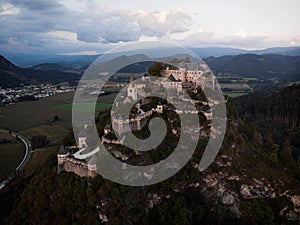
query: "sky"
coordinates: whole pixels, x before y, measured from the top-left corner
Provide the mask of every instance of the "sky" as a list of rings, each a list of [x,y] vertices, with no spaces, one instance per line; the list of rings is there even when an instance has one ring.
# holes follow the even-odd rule
[[[189,47],[229,47],[247,49],[260,49],[272,47],[279,47],[300,46],[300,28],[299,24],[300,18],[300,0],[294,0],[206,0],[82,0],[0,0],[0,53],[21,54],[65,54],[69,55],[92,54],[97,54],[122,44],[149,40],[170,42]]]

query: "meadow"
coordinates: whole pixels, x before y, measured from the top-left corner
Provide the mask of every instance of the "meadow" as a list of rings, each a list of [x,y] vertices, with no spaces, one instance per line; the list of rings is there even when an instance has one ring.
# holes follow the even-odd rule
[[[24,135],[30,139],[32,137],[36,135],[45,135],[51,141],[61,139],[65,137],[72,127],[72,104],[74,92],[68,92],[59,94],[46,98],[41,99],[37,101],[25,101],[0,107],[0,128],[16,131]],[[24,145],[20,142],[13,144],[0,144],[0,180],[11,173],[22,159],[24,152]],[[40,153],[39,152],[33,153],[32,158],[27,166],[27,170],[31,171],[37,166],[31,164],[38,164],[46,159],[48,154],[56,153],[59,147],[51,147],[44,150]],[[101,110],[109,108],[116,94],[103,95],[97,100],[102,102],[96,102],[96,115]],[[87,108],[89,103],[84,103],[76,106],[76,109],[83,111]],[[57,121],[53,120],[55,116],[59,116]],[[1,135],[5,135],[5,133],[1,133]],[[6,138],[10,138],[9,134]]]
[[[58,109],[71,110],[74,108],[76,110],[78,110],[82,112],[89,112],[89,110],[92,106],[92,103],[86,103],[74,104],[68,103],[70,104],[64,104],[52,106],[52,108]],[[111,107],[112,104],[110,103],[101,102],[97,102],[94,110],[97,116],[101,110],[104,110]]]
[[[21,161],[25,153],[25,148],[22,142],[8,134],[0,132],[0,138],[1,142],[4,139],[10,142],[8,143],[0,143],[0,181],[1,181],[11,173],[11,172],[15,170],[15,169]]]
[[[13,104],[2,107],[0,107],[0,127],[17,131],[20,131],[39,126],[47,124],[48,126],[51,122],[56,114],[59,118],[59,125],[70,128],[71,124],[71,111],[67,111],[63,109],[53,108],[52,106],[71,103],[73,99],[74,92],[69,92],[67,93],[57,94],[57,95],[46,98],[41,99],[37,101],[26,101]]]
[[[27,177],[31,175],[39,168],[44,165],[45,162],[50,159],[56,158],[56,155],[60,147],[61,142],[57,145],[45,148],[36,152],[33,152],[29,161],[24,168],[24,173],[25,177]]]

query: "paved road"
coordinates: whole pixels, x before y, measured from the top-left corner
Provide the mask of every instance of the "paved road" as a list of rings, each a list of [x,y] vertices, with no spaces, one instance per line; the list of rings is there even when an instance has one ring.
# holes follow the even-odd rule
[[[17,137],[24,143],[25,147],[25,154],[22,160],[18,166],[16,168],[14,172],[9,175],[9,177],[0,183],[0,190],[12,179],[14,178],[15,174],[15,172],[18,172],[22,170],[29,160],[31,156],[32,150],[31,142],[24,136],[16,132],[12,131],[11,130],[11,134],[12,136]],[[10,131],[5,129],[0,129],[0,132],[7,133],[9,133]]]

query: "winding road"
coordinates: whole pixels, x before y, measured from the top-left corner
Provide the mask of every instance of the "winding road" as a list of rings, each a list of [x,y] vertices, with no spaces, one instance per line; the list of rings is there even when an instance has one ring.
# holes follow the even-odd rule
[[[0,183],[0,190],[5,187],[8,182],[14,178],[15,174],[15,172],[18,172],[22,170],[29,160],[31,156],[32,150],[32,148],[30,140],[23,135],[20,134],[16,132],[7,130],[5,129],[0,129],[0,132],[5,133],[9,133],[14,137],[16,137],[24,143],[25,147],[25,154],[22,160],[18,166],[16,167],[15,171],[10,174],[9,177]]]

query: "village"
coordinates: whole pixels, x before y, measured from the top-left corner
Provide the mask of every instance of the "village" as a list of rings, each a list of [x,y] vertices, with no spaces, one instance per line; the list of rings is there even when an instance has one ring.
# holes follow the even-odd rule
[[[26,101],[31,100],[31,101],[35,101],[42,98],[46,98],[52,96],[56,94],[74,91],[76,87],[71,85],[67,82],[64,83],[56,85],[50,84],[41,84],[24,86],[20,87],[10,88],[1,88],[0,86],[0,106],[4,106],[8,104],[14,104],[18,102]]]

